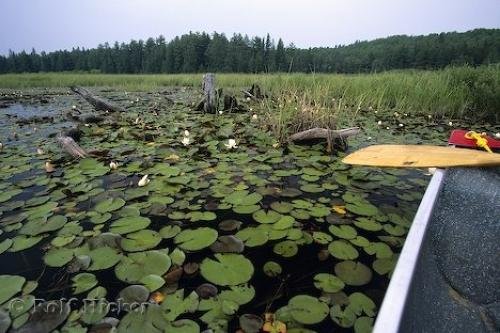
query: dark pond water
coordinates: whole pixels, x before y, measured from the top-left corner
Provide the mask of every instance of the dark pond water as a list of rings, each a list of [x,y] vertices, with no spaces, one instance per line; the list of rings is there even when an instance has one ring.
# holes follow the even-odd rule
[[[234,332],[240,328],[239,316],[250,313],[263,318],[265,313],[275,313],[275,322],[283,322],[291,332],[369,331],[388,284],[390,274],[429,178],[425,170],[400,170],[346,167],[339,162],[342,155],[327,155],[323,145],[281,147],[250,113],[215,116],[196,113],[188,109],[189,94],[175,95],[180,102],[172,104],[168,93],[142,94],[110,91],[101,94],[129,108],[125,115],[108,114],[98,123],[85,123],[85,116],[97,114],[84,103],[65,93],[51,95],[50,103],[42,104],[36,94],[0,109],[0,137],[4,147],[0,153],[0,278],[6,283],[5,296],[0,293],[0,302],[15,327],[33,327],[35,320],[50,322],[48,316],[31,317],[8,309],[9,300],[22,294],[27,281],[38,281],[37,288],[23,292],[45,300],[78,298],[71,304],[73,315],[63,317],[58,327],[65,332],[103,329],[103,317],[119,318],[118,332],[134,332],[132,312],[102,311],[89,318],[83,311],[81,301],[98,286],[106,289],[105,299],[112,303],[124,288],[131,285],[147,285],[149,298],[163,296],[159,318],[151,314],[134,320],[152,331],[198,332],[210,328],[215,332]],[[387,132],[371,129],[352,141],[352,147],[378,142],[436,142],[444,137],[446,129],[431,131],[414,119],[408,119],[408,127],[422,128],[417,140],[411,130]],[[63,153],[54,140],[57,133],[76,126],[83,134],[79,144],[94,156],[75,161]],[[222,236],[233,236],[229,252],[243,245],[236,253],[215,254],[212,244]],[[219,294],[207,299],[189,295],[205,282],[215,285]],[[83,257],[88,262],[77,271],[74,264]],[[141,187],[137,184],[146,174],[150,182]],[[113,242],[105,242],[102,235],[114,234]],[[55,167],[55,172],[45,172],[48,161]],[[91,280],[87,285],[76,281],[83,276]],[[230,138],[236,140],[237,148],[228,148]],[[156,256],[155,262],[137,255]],[[119,166],[115,171],[109,167],[112,160]],[[189,272],[194,263],[199,267],[195,272]],[[183,289],[184,296],[173,295]],[[368,116],[362,122],[375,121]],[[75,287],[84,291],[75,295]],[[17,281],[7,279],[17,275]],[[189,144],[182,143],[187,136]]]

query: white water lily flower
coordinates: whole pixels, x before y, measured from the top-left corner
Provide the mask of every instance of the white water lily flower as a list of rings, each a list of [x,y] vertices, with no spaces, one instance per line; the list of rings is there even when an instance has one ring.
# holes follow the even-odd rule
[[[188,130],[184,130],[184,136],[187,137],[191,134],[190,133]]]
[[[44,154],[44,150],[40,148],[37,148],[37,154],[39,155],[43,155]]]
[[[379,112],[376,110],[373,112],[376,114]]]
[[[182,141],[181,141],[184,146],[186,146],[190,144],[190,138],[188,137],[184,137]]]
[[[139,98],[135,98],[137,99],[134,101],[139,102]]]
[[[249,111],[253,111],[253,108],[249,108]]]
[[[405,125],[401,123],[400,122],[399,127],[403,127]]]
[[[280,144],[277,142],[273,144],[272,147],[275,148],[279,147]]]
[[[111,161],[109,165],[110,169],[115,170],[118,168],[118,164],[116,162],[112,161]]]
[[[227,144],[223,144],[227,147],[226,148],[230,149],[237,148],[236,142],[235,139],[229,139]]]
[[[251,99],[252,98],[248,97],[247,96],[246,101],[250,101]]]
[[[380,119],[377,123],[378,125],[382,125],[382,121]]]
[[[0,152],[3,148],[3,145],[0,141]]]
[[[388,126],[385,128],[388,130],[391,128]]]
[[[138,116],[135,120],[135,124],[138,124],[140,120],[140,119]]]
[[[55,171],[55,168],[53,164],[48,161],[46,162],[45,163],[45,169],[47,173],[51,173]]]
[[[72,109],[76,109],[78,107],[76,105],[72,105]]]
[[[368,138],[367,136],[367,140],[371,140],[372,138],[370,135]]]
[[[138,185],[140,187],[146,186],[150,181],[150,179],[149,179],[147,174],[145,175],[139,180]]]
[[[500,139],[500,132],[495,134],[495,138]]]
[[[257,120],[258,119],[258,115],[257,114],[253,114],[252,117],[253,120]]]
[[[428,119],[431,119],[432,117],[432,115],[428,115]]]
[[[448,124],[449,126],[453,126],[453,124],[451,120]]]
[[[222,112],[224,111],[220,110],[217,112],[221,115],[224,113]]]

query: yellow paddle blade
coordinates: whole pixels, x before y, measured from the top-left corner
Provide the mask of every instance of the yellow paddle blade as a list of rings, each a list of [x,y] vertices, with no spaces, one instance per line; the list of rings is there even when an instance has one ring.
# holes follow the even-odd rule
[[[424,145],[373,145],[359,150],[349,155],[342,160],[347,164],[384,167],[420,168],[431,167],[443,168],[454,167],[471,167],[494,166],[500,166],[500,154],[494,154],[476,150]]]

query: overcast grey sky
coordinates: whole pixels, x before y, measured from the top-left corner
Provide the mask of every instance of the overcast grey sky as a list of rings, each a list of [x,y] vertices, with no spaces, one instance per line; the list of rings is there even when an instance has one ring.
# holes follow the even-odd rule
[[[17,51],[24,49],[29,50],[33,47],[37,50],[69,49],[77,46],[94,47],[103,42],[126,41],[164,35],[167,40],[190,31],[225,32],[228,36],[235,32],[264,36],[268,31],[275,38],[282,37],[286,43],[293,42],[299,47],[330,46],[398,34],[415,35],[446,31],[465,31],[476,28],[500,28],[500,0],[287,0],[253,0],[249,1],[229,0],[0,0],[0,53],[5,54],[11,49]]]

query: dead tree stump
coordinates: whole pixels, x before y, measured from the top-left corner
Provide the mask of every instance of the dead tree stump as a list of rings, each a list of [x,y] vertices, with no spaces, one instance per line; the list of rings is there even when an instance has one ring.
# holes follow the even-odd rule
[[[208,73],[203,76],[203,80],[202,87],[204,95],[203,104],[203,111],[206,113],[216,113],[217,109],[217,97],[215,85],[215,74],[211,73]]]

